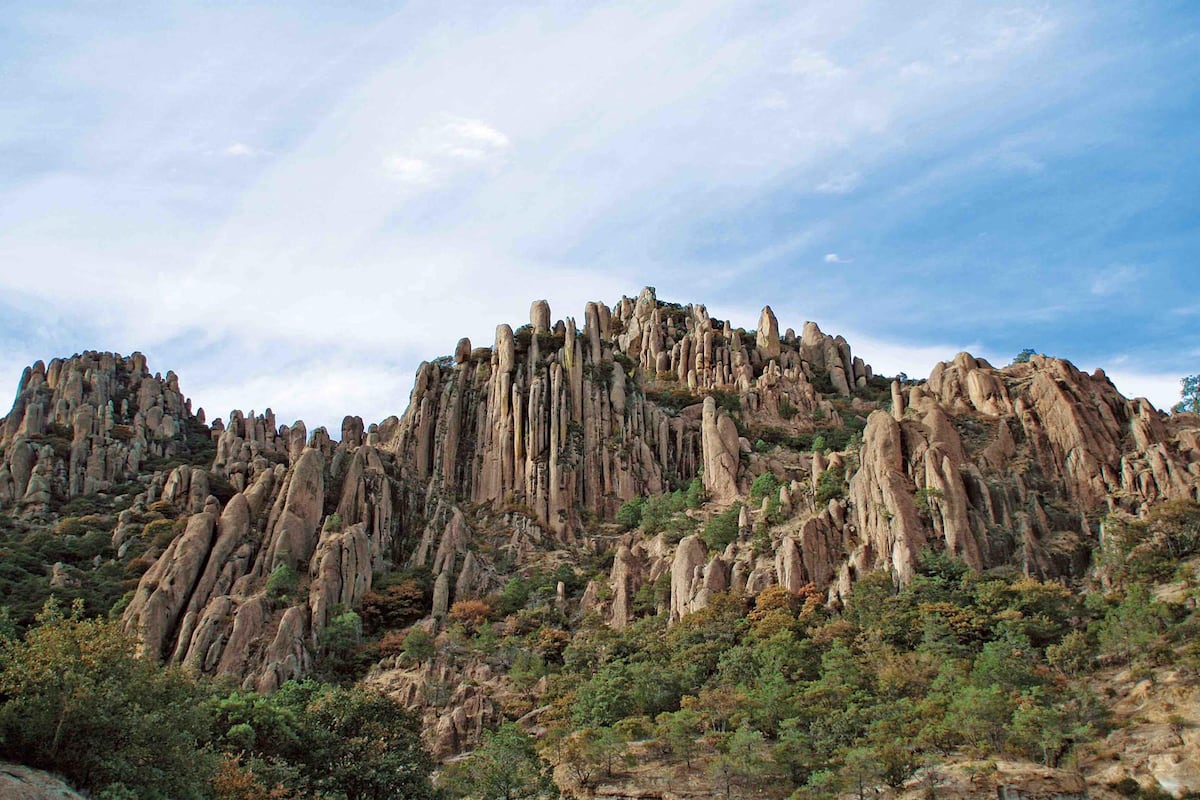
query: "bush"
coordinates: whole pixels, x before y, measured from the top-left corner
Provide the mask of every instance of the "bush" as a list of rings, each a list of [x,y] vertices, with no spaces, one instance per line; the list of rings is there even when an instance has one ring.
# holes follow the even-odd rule
[[[474,633],[487,621],[492,612],[492,607],[484,601],[472,599],[456,601],[449,609],[449,617],[451,621],[460,624],[469,633]]]
[[[826,504],[831,500],[845,498],[845,481],[844,468],[839,467],[825,470],[819,477],[815,498],[817,504]]]
[[[162,519],[149,522],[142,529],[142,539],[155,549],[162,550],[169,546],[175,537],[175,520]]]
[[[760,501],[765,497],[778,497],[780,483],[774,474],[768,471],[756,477],[752,483],[750,496],[752,501]]]
[[[741,503],[735,503],[727,510],[708,521],[703,529],[702,537],[709,549],[715,551],[723,551],[729,544],[737,539],[739,532],[738,521],[742,507]]]
[[[430,608],[430,595],[418,580],[410,578],[395,584],[385,586],[382,590],[371,590],[364,595],[359,609],[366,630],[373,633],[380,630],[405,627],[426,615]]]
[[[530,588],[526,581],[519,577],[512,577],[507,583],[495,601],[494,606],[496,612],[499,617],[506,617],[519,611],[526,606],[530,598]]]
[[[648,534],[658,533],[666,529],[672,517],[682,511],[686,505],[686,499],[682,490],[669,494],[658,495],[648,498],[642,508],[640,526],[641,530]]]
[[[266,594],[273,599],[278,599],[292,594],[297,590],[299,581],[298,573],[291,567],[285,564],[281,564],[269,576],[266,585]]]
[[[615,518],[617,523],[621,525],[624,530],[632,530],[636,528],[640,525],[646,498],[642,497],[637,497],[623,504],[618,511]]]

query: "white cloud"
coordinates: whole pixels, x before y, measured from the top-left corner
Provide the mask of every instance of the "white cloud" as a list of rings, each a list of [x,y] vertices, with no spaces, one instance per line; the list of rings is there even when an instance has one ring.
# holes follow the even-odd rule
[[[1161,410],[1168,410],[1180,400],[1180,375],[1139,372],[1121,369],[1105,369],[1107,376],[1126,397],[1145,397]]]
[[[267,154],[267,151],[249,145],[241,142],[235,142],[226,147],[223,151],[224,155],[235,158],[256,158]]]
[[[853,192],[858,186],[861,180],[861,175],[857,171],[832,175],[817,185],[816,189],[817,193],[842,195]]]
[[[510,144],[509,138],[503,133],[480,120],[470,119],[457,119],[446,124],[443,129],[445,133],[460,140],[476,143],[480,146],[489,149],[506,149]]]
[[[829,59],[825,53],[813,50],[804,50],[793,57],[787,70],[793,74],[816,80],[828,80],[844,75],[846,70]]]
[[[216,19],[190,8],[112,36],[75,21],[69,51],[50,54],[49,89],[94,97],[100,120],[77,131],[66,150],[75,164],[104,162],[108,171],[52,170],[35,180],[0,185],[0,293],[25,292],[34,304],[86,321],[107,348],[176,354],[155,367],[175,369],[211,417],[254,403],[333,426],[347,410],[367,416],[402,411],[415,360],[450,351],[461,334],[487,345],[498,321],[521,323],[533,298],[543,295],[578,318],[587,299],[612,300],[645,284],[685,286],[683,301],[741,303],[750,292],[744,273],[810,260],[814,241],[831,241],[826,218],[805,219],[802,229],[739,237],[728,258],[710,269],[689,262],[712,223],[731,209],[761,207],[785,187],[837,195],[854,191],[877,162],[906,157],[906,141],[948,137],[986,101],[998,114],[1021,103],[996,96],[1022,74],[1038,107],[1046,100],[1039,77],[1063,65],[1019,60],[1036,49],[1013,20],[982,23],[949,1],[900,16],[887,4],[828,4],[754,15],[726,0],[685,4],[612,3],[571,15],[490,9],[471,15],[441,15],[418,3],[379,18],[288,15],[269,6],[236,9]],[[166,182],[150,167],[177,163],[208,130],[239,131],[239,140],[217,153],[248,160],[268,153],[247,143],[272,142],[272,152],[235,181],[212,179],[211,163]],[[945,69],[939,56],[947,39],[962,51],[990,45],[996,54],[968,71]],[[221,361],[220,375],[191,377],[197,350]],[[724,267],[730,270],[708,297],[695,289]],[[917,62],[931,64],[927,80],[911,80]],[[193,54],[211,44],[212,57],[197,69]],[[814,296],[799,282],[782,299]],[[750,98],[772,113],[743,114]],[[394,381],[371,364],[396,364]],[[397,191],[397,185],[438,187],[433,191]],[[338,370],[334,351],[355,368]]]
[[[1102,297],[1112,295],[1131,286],[1141,278],[1142,270],[1138,267],[1130,265],[1119,265],[1100,271],[1091,278],[1089,289],[1091,294]]]
[[[786,109],[790,104],[785,94],[778,91],[773,91],[767,93],[760,98],[755,107],[762,110],[776,111]]]
[[[846,264],[853,263],[853,259],[845,258],[836,253],[826,253],[823,258],[823,262],[830,264]]]
[[[434,171],[428,163],[420,159],[400,156],[394,156],[385,160],[385,169],[390,175],[403,182],[412,184],[423,185],[431,183],[434,177]]]

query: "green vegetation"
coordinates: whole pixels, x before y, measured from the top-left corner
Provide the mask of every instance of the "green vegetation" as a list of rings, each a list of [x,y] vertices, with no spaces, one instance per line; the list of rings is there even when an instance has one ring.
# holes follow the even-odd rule
[[[367,800],[386,797],[433,798],[428,776],[433,764],[421,746],[417,721],[391,699],[365,689],[333,687],[310,681],[286,684],[272,696],[227,691],[202,683],[178,667],[163,668],[135,656],[136,642],[113,621],[85,617],[83,602],[77,601],[69,613],[51,601],[22,638],[11,624],[0,624],[0,757],[63,774],[71,782],[104,798],[256,800],[309,797],[330,800]]]
[[[666,494],[635,498],[623,504],[616,514],[615,521],[625,530],[639,529],[650,536],[666,531],[668,540],[676,542],[695,530],[695,522],[685,514],[685,509],[698,509],[706,499],[702,481],[697,477],[691,481],[687,488]]]
[[[756,429],[756,436],[768,445],[785,447],[792,450],[810,452],[818,449],[825,450],[843,451],[851,448],[861,441],[862,433],[866,425],[865,417],[847,415],[842,426],[824,425],[806,433],[794,434],[777,427],[764,426]]]
[[[281,564],[272,571],[266,583],[266,594],[273,599],[283,599],[296,592],[299,584],[299,576],[295,569],[286,564]]]
[[[1182,377],[1181,382],[1181,401],[1172,408],[1173,413],[1200,413],[1200,374]]]
[[[701,536],[711,551],[721,552],[732,542],[737,539],[739,532],[739,518],[742,507],[741,503],[735,503],[730,508],[709,520],[705,525]]]
[[[113,516],[89,513],[63,518],[53,529],[0,515],[0,599],[7,605],[13,621],[21,630],[31,625],[42,606],[53,595],[66,605],[81,599],[87,615],[105,615],[125,593],[136,587],[137,581],[149,564],[133,556],[146,546],[144,542],[133,542],[141,549],[130,551],[125,562],[117,561],[111,543]],[[50,564],[63,563],[60,571],[65,581],[55,588],[50,585]]]
[[[477,800],[524,800],[541,797],[557,797],[558,793],[550,778],[550,765],[536,752],[533,739],[522,731],[512,722],[502,724],[496,731],[485,732],[483,742],[465,759],[449,765],[443,773],[441,784],[449,798],[473,798]]]
[[[1037,351],[1032,348],[1024,348],[1015,356],[1012,362],[1013,364],[1022,363],[1029,363],[1033,355],[1038,355]]]
[[[846,494],[846,484],[845,470],[842,465],[834,468],[826,469],[819,477],[814,500],[820,505],[826,504],[831,500],[844,498]]]
[[[973,757],[1019,757],[1056,767],[1069,759],[1074,747],[1104,735],[1109,725],[1103,705],[1081,679],[1102,664],[1157,664],[1178,658],[1174,648],[1195,638],[1200,612],[1156,601],[1149,582],[1163,573],[1153,569],[1122,573],[1111,595],[1078,595],[1063,586],[1002,571],[976,574],[943,553],[930,551],[910,584],[899,591],[885,572],[863,576],[843,614],[830,611],[811,587],[797,596],[777,587],[762,593],[754,605],[720,594],[707,607],[668,627],[663,613],[641,617],[623,632],[585,623],[555,661],[548,661],[551,736],[560,754],[573,747],[569,769],[583,785],[594,785],[607,767],[619,770],[621,747],[602,747],[639,729],[654,738],[656,754],[672,763],[693,764],[700,756],[719,790],[733,795],[769,780],[789,783],[801,798],[903,785],[920,767],[958,753]],[[1163,552],[1189,552],[1200,506],[1190,503],[1161,509],[1147,524]],[[1137,526],[1133,550],[1147,545]],[[1192,646],[1191,662],[1200,665],[1200,648]],[[735,512],[724,515],[737,532]],[[764,478],[758,494],[770,491]]]

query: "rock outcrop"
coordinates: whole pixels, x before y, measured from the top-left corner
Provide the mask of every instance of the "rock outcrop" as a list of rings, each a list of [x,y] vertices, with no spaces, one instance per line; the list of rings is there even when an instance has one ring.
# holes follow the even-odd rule
[[[7,800],[85,800],[84,796],[75,791],[59,778],[45,772],[20,765],[0,761],[0,798]]]
[[[768,306],[751,333],[710,317],[704,306],[663,303],[649,287],[614,304],[586,303],[581,321],[553,318],[545,300],[532,303],[528,326],[499,325],[490,348],[459,339],[451,356],[420,364],[406,411],[374,425],[346,416],[335,440],[324,428],[279,424],[269,409],[207,422],[181,393],[175,375],[151,375],[143,357],[87,353],[25,370],[12,411],[0,423],[0,506],[27,516],[52,518],[73,498],[121,493],[111,537],[119,560],[150,562],[123,615],[147,654],[264,691],[303,674],[322,657],[323,633],[337,615],[361,605],[381,577],[405,569],[429,579],[425,627],[435,635],[459,600],[488,598],[516,574],[613,555],[611,572],[593,578],[582,599],[561,589],[554,603],[566,620],[594,612],[619,629],[655,604],[674,621],[705,607],[720,593],[752,596],[777,583],[795,593],[811,585],[835,603],[851,598],[855,579],[873,569],[888,569],[900,583],[912,578],[924,548],[944,549],[976,570],[1009,563],[1037,576],[1073,576],[1085,569],[1105,514],[1137,514],[1165,498],[1200,498],[1200,425],[1194,417],[1162,415],[1143,399],[1124,399],[1102,373],[1084,374],[1065,361],[1040,356],[1000,369],[964,353],[936,367],[926,382],[879,379],[841,337],[828,336],[813,322],[784,332]],[[624,502],[685,490],[696,499],[672,533],[617,530],[613,522]],[[463,746],[499,714],[490,696],[477,688],[455,695],[452,715],[435,725],[446,753]],[[429,701],[419,680],[449,680],[456,672],[431,660],[406,679],[379,677],[416,706]],[[699,531],[738,502],[719,541]],[[72,581],[66,570],[48,570],[47,580]]]
[[[111,353],[89,352],[68,358],[36,363],[22,373],[13,407],[0,425],[0,507],[14,505],[30,513],[47,514],[52,503],[61,503],[78,496],[104,491],[134,479],[151,462],[192,455],[192,449],[205,443],[208,434],[199,418],[192,415],[190,402],[182,394],[175,374],[151,375],[140,352],[127,358]]]

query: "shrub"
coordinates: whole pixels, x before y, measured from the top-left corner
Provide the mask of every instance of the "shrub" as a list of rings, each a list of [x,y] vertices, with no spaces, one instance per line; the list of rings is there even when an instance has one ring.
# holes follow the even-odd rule
[[[143,528],[142,539],[158,550],[165,549],[175,537],[175,529],[174,520],[166,519],[159,519],[147,523]]]
[[[722,551],[732,542],[736,540],[739,532],[738,522],[742,505],[736,502],[726,511],[714,517],[706,523],[702,533],[702,537],[709,549],[715,551]]]
[[[421,618],[428,612],[430,605],[428,593],[418,580],[409,578],[398,583],[386,586],[381,590],[373,590],[365,593],[359,608],[366,630],[373,632],[385,629],[403,627]]]
[[[765,497],[777,497],[779,492],[780,483],[774,474],[768,471],[756,477],[751,486],[751,492],[750,496],[752,501],[760,501]]]
[[[266,593],[273,599],[278,599],[291,594],[298,588],[299,578],[298,573],[291,567],[285,564],[281,564],[271,574],[268,578],[266,586]]]
[[[470,633],[476,632],[492,613],[492,607],[485,601],[474,599],[456,601],[450,608],[449,613],[450,620],[461,625]]]
[[[825,470],[819,478],[815,498],[817,504],[826,504],[831,500],[845,498],[845,482],[844,469],[839,467]]]
[[[646,501],[645,497],[637,497],[627,502],[621,506],[616,515],[616,522],[621,525],[624,530],[632,530],[640,525],[644,506]]]
[[[435,651],[434,638],[424,630],[418,628],[409,632],[403,639],[402,652],[405,658],[418,664],[422,663],[432,657]]]
[[[506,617],[519,611],[525,607],[530,598],[530,588],[526,581],[519,577],[513,577],[506,584],[504,588],[496,599],[494,606],[499,617]]]

